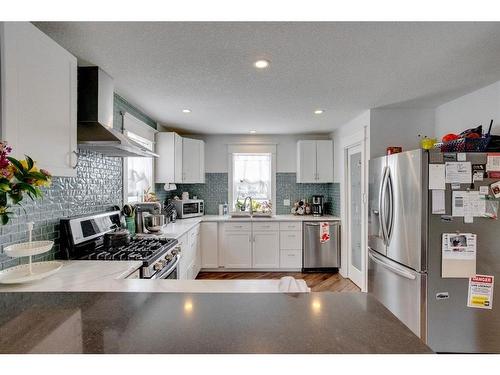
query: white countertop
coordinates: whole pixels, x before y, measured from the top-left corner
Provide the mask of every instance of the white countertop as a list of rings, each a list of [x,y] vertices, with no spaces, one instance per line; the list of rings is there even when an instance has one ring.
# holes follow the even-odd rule
[[[276,215],[264,218],[263,217],[255,218],[248,217],[240,218],[234,218],[228,215],[221,216],[217,215],[206,215],[198,217],[185,219],[177,219],[175,223],[170,223],[165,227],[160,235],[161,237],[174,238],[178,239],[187,232],[201,222],[223,222],[236,221],[253,222],[284,221],[340,221],[339,217],[328,215],[317,217],[310,215],[293,215]]]
[[[26,284],[0,285],[0,292],[44,292],[48,291],[71,292],[160,292],[183,293],[278,293],[280,280],[168,280],[124,279],[140,267],[143,262],[137,261],[96,261],[76,260],[74,261],[63,261],[63,267],[55,274],[47,278]],[[306,286],[304,280],[297,280],[302,285]]]

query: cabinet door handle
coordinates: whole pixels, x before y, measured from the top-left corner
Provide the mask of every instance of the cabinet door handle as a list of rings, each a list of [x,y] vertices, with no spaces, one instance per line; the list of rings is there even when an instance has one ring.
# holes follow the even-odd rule
[[[79,163],[79,153],[77,151],[73,150],[72,153],[73,156],[73,153],[76,157],[76,161],[75,163],[72,167],[72,169],[76,169],[78,167]]]

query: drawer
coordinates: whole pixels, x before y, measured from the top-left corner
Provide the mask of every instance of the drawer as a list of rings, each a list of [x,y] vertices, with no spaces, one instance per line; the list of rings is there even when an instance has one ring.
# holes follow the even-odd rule
[[[302,222],[300,221],[298,222],[280,222],[280,230],[285,231],[301,231],[302,229]]]
[[[275,222],[254,222],[253,225],[253,230],[256,231],[278,231],[279,229],[279,223]]]
[[[302,248],[302,232],[296,231],[281,231],[280,234],[280,248],[286,250],[301,250]]]
[[[280,253],[280,268],[302,268],[302,251],[300,250],[281,250]]]
[[[251,231],[251,223],[249,222],[226,222],[228,223],[224,223],[224,231]]]

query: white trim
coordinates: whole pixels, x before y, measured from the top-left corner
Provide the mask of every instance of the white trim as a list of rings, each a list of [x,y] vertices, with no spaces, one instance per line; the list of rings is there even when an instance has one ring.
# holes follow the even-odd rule
[[[345,190],[346,207],[345,214],[346,218],[344,226],[346,227],[347,268],[347,272],[351,281],[362,288],[365,283],[365,275],[363,274],[366,268],[363,249],[365,245],[365,240],[363,236],[364,230],[364,222],[363,218],[364,212],[363,196],[365,183],[364,178],[364,151],[363,142],[361,141],[351,145],[344,149],[345,171],[345,181],[347,182],[346,186],[351,187],[351,176],[350,157],[356,153],[361,153],[360,159],[362,163],[361,170],[361,218],[361,265],[360,270],[352,265],[352,248],[351,237],[350,235],[353,231],[351,227],[352,218],[352,214],[349,203],[352,199],[351,193],[351,189],[347,188]]]
[[[276,144],[250,143],[245,143],[243,144],[228,144],[227,146],[229,154],[236,153],[270,153],[276,156],[277,150],[277,146]]]
[[[154,143],[155,141],[155,135],[158,131],[139,119],[127,112],[123,112],[122,116],[123,120],[123,131],[127,130],[133,133]]]
[[[240,144],[227,144],[227,149],[228,181],[228,201],[229,209],[232,210],[233,194],[232,182],[233,180],[233,162],[232,157],[233,153],[267,153],[271,154],[271,173],[272,195],[271,201],[272,205],[272,213],[276,215],[276,177],[277,159],[276,155],[277,151],[277,145],[268,143],[267,144],[261,143],[254,143],[252,144],[246,143]]]
[[[357,144],[361,144],[363,151],[363,176],[364,180],[362,192],[363,196],[363,208],[362,243],[363,259],[365,267],[364,272],[364,283],[360,287],[362,291],[367,291],[367,269],[366,265],[368,264],[367,256],[367,220],[368,174],[369,154],[370,156],[369,145],[369,128],[366,124],[362,130],[352,134],[343,138],[340,146],[342,151],[344,173],[341,177],[340,186],[341,211],[340,214],[342,222],[347,224],[347,217],[346,208],[347,200],[345,187],[347,179],[346,177],[348,172],[346,153],[347,149]],[[349,269],[348,265],[349,260],[348,253],[349,255],[347,225],[343,225],[341,233],[341,241],[342,267],[339,271],[343,277],[349,277]]]

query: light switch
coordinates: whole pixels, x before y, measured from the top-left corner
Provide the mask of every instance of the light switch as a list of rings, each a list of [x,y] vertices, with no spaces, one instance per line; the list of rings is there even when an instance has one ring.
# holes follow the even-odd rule
[[[286,199],[283,201],[283,205],[286,206],[290,206],[290,199]]]

